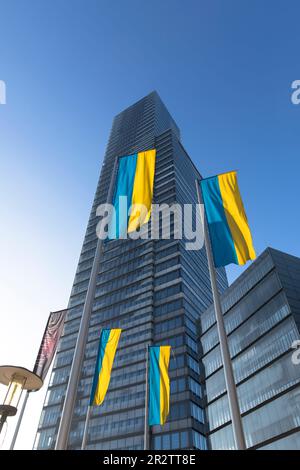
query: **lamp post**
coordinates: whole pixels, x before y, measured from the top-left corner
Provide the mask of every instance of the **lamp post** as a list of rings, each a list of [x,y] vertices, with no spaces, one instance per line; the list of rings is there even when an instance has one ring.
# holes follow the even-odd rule
[[[18,406],[23,390],[27,390],[29,392],[38,390],[42,387],[43,383],[42,379],[34,373],[25,368],[8,365],[0,366],[0,384],[7,386],[7,390],[3,404],[0,405],[0,434],[8,417],[16,415]]]

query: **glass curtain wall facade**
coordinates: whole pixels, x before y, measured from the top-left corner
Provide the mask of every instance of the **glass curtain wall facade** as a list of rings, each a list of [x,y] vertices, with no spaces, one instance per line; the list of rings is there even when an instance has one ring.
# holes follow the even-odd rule
[[[187,251],[183,240],[171,240],[116,240],[105,243],[100,264],[84,362],[78,389],[68,448],[80,449],[101,328],[123,328],[113,368],[109,390],[102,406],[93,408],[89,428],[87,449],[142,449],[145,406],[145,365],[147,344],[171,344],[173,352],[170,363],[171,392],[170,415],[165,427],[154,426],[151,431],[151,449],[162,449],[207,448],[202,377],[203,368],[200,362],[199,337],[199,316],[212,302],[205,250]],[[38,449],[50,449],[54,447],[78,331],[97,242],[96,229],[97,222],[96,209],[99,204],[106,202],[115,158],[156,147],[157,153],[154,189],[154,203],[196,203],[195,177],[201,177],[181,144],[179,129],[155,91],[115,117],[92,208],[68,306],[69,311],[62,337],[59,344],[34,446]],[[219,288],[222,292],[227,286],[225,270],[221,268],[218,273]]]
[[[225,325],[229,340],[229,345],[237,388],[247,446],[253,449],[300,449],[300,366],[293,363],[292,354],[296,350],[292,348],[293,341],[299,340],[300,316],[300,259],[269,248],[226,290],[222,297],[222,303]],[[207,413],[209,425],[209,442],[212,449],[234,449],[234,444],[223,370],[220,353],[214,310],[212,306],[200,317],[202,333],[201,339],[204,355],[202,359],[205,369],[205,380],[207,395]]]

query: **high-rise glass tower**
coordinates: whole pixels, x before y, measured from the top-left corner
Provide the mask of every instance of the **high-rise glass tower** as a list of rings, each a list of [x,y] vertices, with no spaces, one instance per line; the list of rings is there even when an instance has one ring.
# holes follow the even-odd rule
[[[87,449],[142,449],[145,407],[145,361],[147,344],[171,344],[173,352],[170,363],[171,393],[170,415],[164,427],[155,426],[151,429],[150,444],[151,449],[175,449],[194,448],[205,449],[207,445],[205,436],[207,429],[204,410],[204,394],[201,382],[203,369],[200,361],[199,316],[212,302],[205,250],[186,251],[185,240],[115,240],[105,243],[100,263],[84,361],[79,383],[68,446],[71,450],[80,448],[93,375],[101,327],[123,329],[114,364],[109,390],[102,406],[93,408],[89,429]],[[116,157],[154,148],[157,152],[154,187],[154,203],[197,203],[195,180],[200,175],[180,142],[180,131],[156,92],[152,92],[147,96],[117,115],[114,120],[88,224],[68,306],[69,310],[63,334],[59,344],[34,446],[39,449],[50,449],[54,447],[82,313],[97,242],[96,227],[98,220],[96,209],[98,205],[106,202]],[[225,272],[222,268],[218,273],[219,288],[221,292],[228,286]]]

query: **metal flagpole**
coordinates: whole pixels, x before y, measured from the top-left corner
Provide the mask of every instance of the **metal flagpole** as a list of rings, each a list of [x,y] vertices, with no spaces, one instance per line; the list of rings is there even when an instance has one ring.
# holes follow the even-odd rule
[[[220,345],[221,354],[224,370],[225,380],[232,423],[233,433],[237,450],[246,450],[246,445],[242,422],[238,400],[231,359],[229,350],[227,334],[226,333],[217,283],[216,274],[211,245],[206,219],[205,213],[204,211],[202,218],[203,223],[205,244],[209,270],[215,311]],[[200,193],[199,180],[195,179],[198,200],[199,204],[203,204]]]
[[[79,379],[82,367],[89,326],[95,291],[97,278],[102,252],[103,244],[103,240],[98,239],[93,263],[84,306],[78,335],[72,363],[66,394],[56,441],[55,450],[63,450],[67,448],[68,440],[77,391]],[[111,203],[112,199],[117,166],[118,158],[116,158],[114,164],[112,176],[110,183],[107,200],[107,203]]]
[[[92,409],[92,406],[89,405],[88,408],[85,423],[83,437],[82,441],[81,450],[83,450],[85,449],[88,436],[88,429],[90,417]]]
[[[16,442],[20,427],[23,417],[27,403],[29,397],[30,391],[26,391],[25,397],[23,402],[22,406],[17,423],[13,436],[10,446],[10,449],[8,450],[14,450],[14,447]]]
[[[144,450],[149,450],[150,445],[149,444],[149,422],[148,424],[149,416],[149,384],[148,386],[149,378],[148,380],[149,374],[149,345],[147,345],[146,348],[146,364],[145,385],[145,411],[144,432]]]
[[[7,423],[7,419],[9,415],[5,412],[2,412],[0,416],[0,435],[1,433],[5,423]],[[1,445],[1,447],[3,443],[2,441]],[[6,433],[5,436],[6,438]],[[4,442],[4,439],[3,440]]]

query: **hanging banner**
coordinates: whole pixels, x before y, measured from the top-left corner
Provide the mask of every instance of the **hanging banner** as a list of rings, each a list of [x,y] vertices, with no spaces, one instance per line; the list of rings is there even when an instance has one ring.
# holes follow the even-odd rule
[[[52,361],[56,350],[59,339],[61,335],[67,310],[68,309],[60,311],[54,312],[50,314],[47,324],[40,347],[34,367],[33,372],[44,380],[50,367]]]

